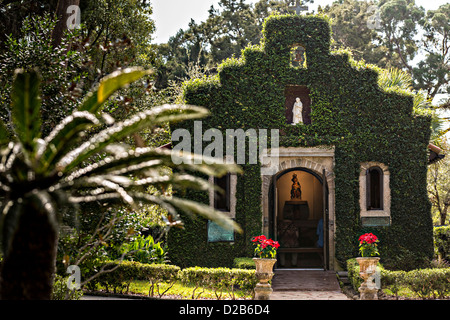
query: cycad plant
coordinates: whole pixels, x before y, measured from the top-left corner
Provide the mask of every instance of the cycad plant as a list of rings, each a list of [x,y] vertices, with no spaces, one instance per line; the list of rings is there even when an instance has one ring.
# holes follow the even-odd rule
[[[382,89],[386,89],[396,87],[408,91],[412,91],[412,77],[406,72],[402,70],[395,68],[388,69],[382,69],[380,73],[379,72],[378,83]]]
[[[225,227],[239,229],[235,223],[220,213],[204,205],[170,195],[148,192],[149,188],[163,189],[171,185],[175,188],[186,187],[206,190],[211,187],[206,180],[194,176],[191,172],[199,172],[206,175],[220,176],[228,172],[239,171],[238,166],[192,161],[197,156],[190,154],[174,154],[170,150],[147,148],[133,148],[120,143],[124,138],[145,128],[165,123],[208,116],[204,108],[182,105],[165,105],[148,109],[124,121],[116,122],[102,113],[102,105],[119,89],[149,73],[139,68],[128,68],[105,77],[94,90],[90,92],[74,112],[53,129],[47,137],[41,137],[40,105],[39,90],[40,77],[38,72],[17,70],[12,88],[11,125],[13,132],[9,132],[6,125],[0,122],[0,188],[1,236],[3,257],[0,278],[0,293],[2,299],[50,299],[55,265],[58,234],[58,215],[64,208],[85,202],[122,203],[134,207],[144,203],[157,204],[166,209],[169,215],[176,219],[178,210],[202,215],[221,224]],[[174,156],[183,158],[175,173],[166,169],[174,166],[172,160]]]

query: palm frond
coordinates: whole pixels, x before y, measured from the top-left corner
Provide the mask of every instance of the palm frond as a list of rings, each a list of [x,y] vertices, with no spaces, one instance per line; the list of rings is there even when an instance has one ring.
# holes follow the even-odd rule
[[[69,201],[74,204],[83,203],[95,202],[99,203],[118,204],[122,203],[122,197],[119,193],[115,192],[105,192],[105,190],[101,188],[97,188],[87,192],[83,195],[73,195],[68,198]],[[164,209],[171,215],[177,219],[180,219],[176,209],[166,201],[165,202],[165,197],[157,196],[149,194],[139,193],[134,193],[131,194],[135,202],[157,205]]]
[[[83,168],[76,170],[64,180],[69,181],[85,176],[90,176],[96,174],[125,174],[138,173],[142,171],[163,166],[170,167],[175,167],[179,170],[186,170],[192,172],[198,172],[212,176],[221,176],[229,172],[234,172],[238,173],[242,172],[241,168],[234,164],[230,164],[214,163],[212,159],[195,154],[178,152],[172,150],[148,148],[137,148],[121,152],[112,157],[108,157],[98,162]],[[178,164],[174,166],[174,157]]]
[[[186,213],[191,214],[196,214],[202,216],[207,219],[212,220],[223,228],[229,230],[235,230],[241,234],[242,230],[238,224],[234,220],[223,214],[223,212],[214,209],[209,206],[193,201],[179,198],[175,197],[167,198],[166,197],[166,201]]]
[[[54,168],[50,167],[63,156],[64,156],[66,151],[76,144],[85,133],[86,130],[93,126],[100,124],[100,120],[92,114],[86,111],[81,112],[77,111],[72,114],[61,121],[44,140],[41,146],[39,146],[39,150],[37,156],[39,159],[39,167],[36,171],[41,172],[50,171]]]
[[[406,72],[402,70],[394,68],[387,69],[389,70],[384,70],[379,74],[378,81],[379,86],[384,89],[395,87],[406,90],[412,90],[412,79],[410,75]]]
[[[105,77],[101,80],[96,89],[92,91],[88,94],[86,98],[78,108],[79,111],[87,111],[91,113],[96,114],[100,111],[102,106],[118,89],[122,88],[146,75],[153,73],[153,70],[145,70],[139,67],[133,67],[120,70],[116,71]]]
[[[83,161],[104,149],[109,144],[119,141],[124,138],[147,127],[169,121],[171,122],[208,116],[208,112],[203,108],[184,105],[164,105],[162,106],[153,108],[139,113],[128,120],[117,123],[110,127],[103,130],[89,139],[79,147],[69,152],[61,159],[57,165],[58,171],[67,172],[78,166]]]
[[[124,180],[130,180],[123,177],[117,177],[122,179],[119,181],[113,181],[115,177],[96,176],[77,180],[78,186],[78,187],[87,187],[92,186],[96,187],[100,186],[105,188],[106,192],[111,191],[116,192],[122,199],[126,204],[133,206],[135,205],[133,198],[129,195],[125,189],[127,185]],[[77,185],[73,183],[72,188],[76,188]]]
[[[141,187],[145,188],[151,186],[166,186],[170,185],[176,188],[181,188],[197,190],[204,191],[208,191],[212,189],[219,191],[222,190],[217,186],[208,182],[207,180],[187,174],[178,174],[176,173],[171,175],[153,176],[148,177],[136,180],[130,180],[130,187]]]
[[[422,91],[424,90],[420,90],[414,94],[413,104],[413,108],[416,109],[427,109],[431,110],[432,108],[432,101],[429,97],[428,99],[426,92]]]
[[[169,213],[177,219],[179,219],[178,210],[182,211],[189,215],[199,215],[207,219],[212,220],[222,227],[228,230],[235,230],[238,232],[242,232],[242,230],[238,224],[232,219],[225,215],[220,211],[214,209],[209,206],[190,200],[182,199],[177,197],[157,196],[145,193],[129,193],[136,202],[148,204],[156,204],[167,210]],[[116,193],[105,193],[98,195],[94,195],[75,197],[71,197],[70,200],[74,202],[106,202],[117,201],[121,197]]]
[[[40,109],[41,101],[39,95],[40,77],[37,71],[26,72],[21,69],[16,70],[11,93],[12,119],[15,133],[23,147],[25,152],[29,155],[33,154],[35,152],[36,142],[40,135],[41,124]]]

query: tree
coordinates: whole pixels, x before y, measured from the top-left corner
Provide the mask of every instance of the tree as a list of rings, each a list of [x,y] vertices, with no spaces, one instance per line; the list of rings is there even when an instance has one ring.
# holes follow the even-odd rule
[[[4,44],[5,51],[0,52],[1,63],[0,68],[0,118],[7,124],[11,123],[10,105],[11,101],[11,88],[13,76],[16,69],[32,70],[34,68],[39,68],[43,78],[41,85],[41,102],[42,130],[45,137],[61,120],[71,113],[84,88],[83,81],[90,68],[88,54],[83,50],[74,50],[75,45],[68,51],[69,44],[79,41],[79,34],[75,32],[63,37],[57,47],[52,44],[52,34],[57,22],[46,13],[41,16],[35,16],[24,18],[19,37],[8,36]]]
[[[1,0],[0,3],[1,7],[0,14],[0,52],[4,50],[3,44],[5,43],[7,35],[15,38],[19,38],[22,36],[21,31],[24,19],[31,16],[40,16],[47,12],[55,13],[58,0]]]
[[[5,41],[0,44],[0,56],[2,63],[0,67],[0,116],[4,121],[9,122],[8,112],[11,82],[15,69],[22,68],[29,70],[36,67],[41,71],[43,78],[42,94],[43,106],[44,136],[60,121],[69,114],[79,98],[104,76],[121,67],[139,65],[147,68],[151,68],[156,55],[151,48],[150,43],[154,29],[154,22],[150,19],[151,9],[149,1],[127,0],[118,2],[109,0],[80,1],[81,23],[80,27],[72,30],[67,29],[67,17],[56,19],[56,12],[67,14],[67,6],[76,0],[59,0],[61,1],[37,2],[37,7],[30,2],[24,1],[12,1],[0,13],[6,21],[4,30],[0,30],[5,33]],[[9,29],[9,20],[14,21],[20,26]],[[116,101],[116,111],[120,102]],[[132,84],[131,89],[137,86]],[[128,19],[131,15],[134,19]]]
[[[210,69],[215,67],[218,63],[227,58],[237,54],[251,41],[259,41],[258,26],[253,24],[254,19],[249,5],[244,3],[244,0],[220,0],[218,10],[212,6],[209,10],[209,15],[206,21],[198,24],[192,19],[187,30],[181,30],[164,45],[159,46],[159,52],[167,62],[163,65],[166,73],[160,75],[165,81],[159,81],[159,87],[165,87],[168,85],[169,80],[177,80],[186,78],[190,64],[197,63],[201,68]]]
[[[108,0],[92,0],[90,1],[82,1],[80,7],[82,14],[82,32],[86,42],[89,46],[89,54],[92,60],[92,66],[91,81],[95,81],[112,72],[119,67],[124,67],[136,65],[146,68],[151,68],[156,57],[155,53],[150,45],[155,28],[154,21],[149,17],[152,13],[152,8],[149,0],[124,0],[120,1]]]
[[[388,67],[396,67],[402,69],[406,69],[412,76],[413,68],[410,63],[415,57],[418,52],[418,47],[415,38],[419,31],[420,23],[424,16],[425,10],[421,7],[417,7],[414,0],[380,0],[378,4],[381,12],[381,44],[388,49],[387,64]]]
[[[396,68],[407,71],[413,78],[413,87],[417,90],[424,90],[430,100],[440,93],[444,94],[448,92],[449,72],[449,31],[450,7],[447,3],[437,9],[426,12],[424,8],[417,6],[413,0],[374,0],[370,1],[342,0],[318,10],[332,18],[333,40],[333,48],[343,47],[351,50],[354,57],[387,69]],[[448,106],[448,101],[445,100],[441,103],[442,107]],[[418,61],[415,60],[422,52],[424,57]]]
[[[39,93],[40,76],[38,72],[18,70],[15,75],[12,91],[12,114],[14,139],[10,141],[8,131],[4,123],[0,121],[0,189],[1,233],[3,257],[0,276],[0,293],[2,299],[50,299],[55,268],[56,247],[58,236],[58,216],[65,208],[81,203],[99,202],[104,203],[121,203],[135,208],[141,203],[157,204],[166,209],[174,221],[178,219],[178,210],[202,215],[227,228],[240,229],[232,220],[207,206],[173,196],[146,193],[147,188],[165,189],[168,185],[206,190],[211,187],[207,181],[190,175],[188,171],[198,171],[204,174],[216,176],[239,170],[236,166],[219,164],[193,164],[195,155],[176,154],[169,151],[150,148],[132,148],[117,143],[127,136],[144,128],[166,122],[177,121],[207,116],[207,111],[202,108],[180,105],[166,105],[143,111],[124,121],[115,122],[102,112],[103,105],[117,90],[149,73],[138,67],[115,72],[104,78],[94,90],[90,92],[74,112],[55,127],[47,137],[41,138],[40,100]],[[181,164],[177,166],[177,173],[169,173],[162,168],[173,167],[172,157],[181,157]],[[101,160],[88,161],[93,158]]]
[[[296,0],[261,0],[253,5],[245,3],[245,0],[219,0],[218,7],[210,6],[209,15],[205,22],[197,23],[192,19],[187,30],[179,30],[176,35],[170,38],[167,44],[155,46],[161,56],[158,67],[158,88],[166,88],[171,80],[177,81],[186,78],[190,64],[196,63],[207,73],[214,73],[216,66],[224,60],[233,56],[239,56],[242,50],[249,45],[255,45],[260,43],[263,21],[271,14],[285,14],[293,11],[288,7],[295,4]],[[306,4],[312,1],[302,1]]]
[[[432,10],[428,11],[422,24],[425,34],[421,39],[420,43],[425,53],[425,59],[419,62],[413,73],[415,81],[415,88],[426,90],[429,97],[433,99],[438,93],[446,94],[450,94],[450,22],[450,4],[441,5],[437,10]],[[442,102],[440,107],[450,109],[449,103],[450,99],[446,102]]]
[[[75,51],[85,51],[89,58],[89,71],[83,80],[85,92],[95,83],[99,81],[102,77],[121,67],[137,65],[147,68],[153,67],[157,57],[150,43],[155,29],[154,21],[149,17],[153,11],[149,0],[125,0],[121,1],[105,0],[98,0],[82,1],[78,0],[14,1],[5,1],[0,1],[4,6],[0,12],[0,54],[8,52],[7,39],[20,39],[26,37],[27,30],[22,28],[25,21],[34,20],[39,23],[40,19],[49,17],[55,24],[47,40],[56,51],[60,48]],[[81,24],[77,31],[83,38],[61,44],[62,39],[67,38],[67,34],[76,31],[67,29],[67,22],[72,20],[75,13],[68,11],[70,5],[78,5],[81,13]],[[44,66],[36,65],[31,65],[40,69]],[[72,86],[69,82],[68,87]]]
[[[335,2],[330,6],[320,7],[319,12],[326,15],[331,18],[332,35],[333,39],[332,46],[334,50],[345,48],[351,50],[355,60],[364,60],[368,63],[374,64],[384,68],[385,64],[384,61],[386,54],[386,48],[377,44],[382,40],[376,30],[376,21],[370,24],[369,19],[376,17],[376,7],[374,2],[351,0],[344,0],[346,1]]]
[[[335,49],[342,47],[348,48],[356,59],[363,59],[382,68],[393,70],[393,68],[407,71],[413,81],[407,85],[409,90],[417,91],[416,102],[423,100],[429,104],[439,94],[443,94],[445,98],[435,104],[434,109],[449,110],[450,45],[449,36],[450,5],[446,4],[435,10],[426,11],[410,0],[391,0],[367,1],[343,0],[335,2],[332,6],[327,6],[320,11],[332,18],[333,40],[333,45]],[[448,118],[443,117],[439,118],[433,117],[433,124],[434,132],[434,140],[448,132]],[[416,59],[422,52],[421,59],[416,63]]]

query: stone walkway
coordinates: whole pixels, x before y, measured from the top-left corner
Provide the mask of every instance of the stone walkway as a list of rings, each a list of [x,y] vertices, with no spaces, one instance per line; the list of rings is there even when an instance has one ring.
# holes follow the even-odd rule
[[[271,296],[271,300],[350,300],[341,290],[335,273],[334,271],[312,270],[289,270],[277,269],[272,281],[273,292]]]

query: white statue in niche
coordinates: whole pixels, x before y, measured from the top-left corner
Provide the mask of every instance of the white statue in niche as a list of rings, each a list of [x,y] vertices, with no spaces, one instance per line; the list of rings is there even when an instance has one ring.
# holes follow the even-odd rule
[[[294,125],[299,123],[303,123],[303,118],[302,113],[303,109],[303,105],[299,97],[297,97],[293,107],[293,120],[292,124]]]

